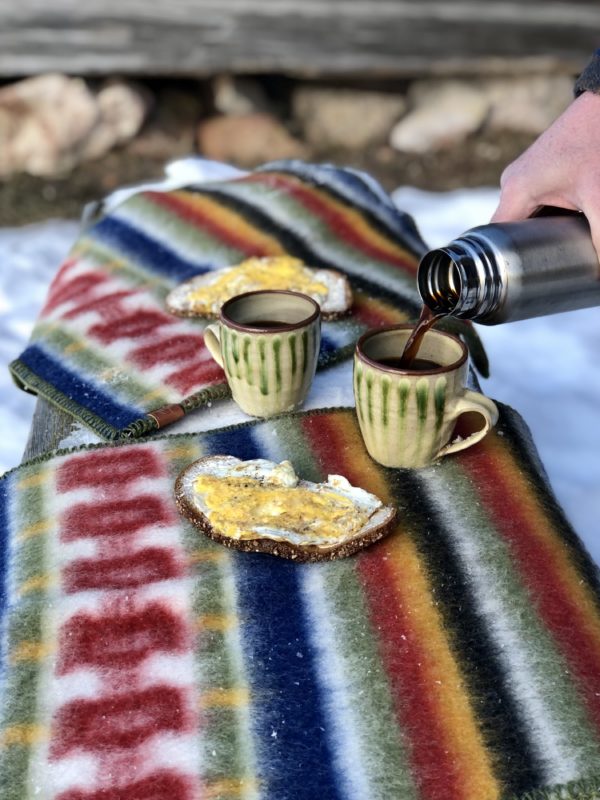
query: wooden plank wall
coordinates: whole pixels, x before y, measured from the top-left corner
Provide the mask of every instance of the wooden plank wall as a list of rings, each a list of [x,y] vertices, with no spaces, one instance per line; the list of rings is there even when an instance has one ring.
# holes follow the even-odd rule
[[[517,69],[559,67],[573,71],[580,69],[600,42],[600,0],[365,0],[0,0],[0,76],[10,77],[54,70],[75,74],[188,75],[204,76],[227,70],[234,73],[271,72],[302,76],[396,77],[429,72]]]

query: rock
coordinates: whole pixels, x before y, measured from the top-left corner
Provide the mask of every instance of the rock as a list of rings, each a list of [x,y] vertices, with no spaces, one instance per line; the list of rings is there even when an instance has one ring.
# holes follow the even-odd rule
[[[343,88],[338,89],[303,86],[295,91],[293,98],[293,113],[303,130],[306,140],[321,150],[334,149],[361,149],[373,144],[380,144],[386,141],[393,125],[404,113],[406,106],[405,98],[398,94]]]
[[[250,78],[235,77],[227,74],[221,74],[216,77],[213,83],[213,100],[215,108],[219,113],[226,115],[245,115],[257,112],[268,112],[271,108],[266,94],[259,82]]]
[[[96,98],[99,115],[95,125],[87,138],[82,143],[80,155],[82,160],[100,157],[116,146],[123,144],[133,138],[138,132],[142,126],[146,116],[149,104],[147,97],[143,93],[132,86],[124,83],[113,83],[100,90]]]
[[[136,134],[143,121],[147,105],[141,94],[125,84],[114,84],[102,89],[96,97],[82,80],[57,74],[49,74],[19,81],[0,90],[0,177],[19,172],[48,176],[67,172],[83,160],[99,157]]]
[[[200,152],[207,157],[220,161],[229,162],[245,167],[252,167],[264,162],[286,158],[305,158],[306,150],[303,144],[291,136],[280,122],[270,115],[262,113],[244,115],[212,117],[199,124],[197,141]]]
[[[416,82],[411,89],[409,96],[414,109],[395,125],[390,136],[390,143],[396,150],[417,153],[450,148],[481,127],[489,110],[490,103],[482,90],[468,83],[459,81]]]
[[[6,176],[12,173],[25,171],[35,175],[49,175],[69,170],[77,162],[80,143],[89,136],[99,117],[98,107],[92,94],[82,80],[57,74],[47,74],[23,80],[0,89],[0,175]]]
[[[567,75],[533,75],[516,78],[484,81],[480,85],[490,104],[490,110],[486,125],[487,130],[506,130],[539,135],[561,114],[573,99],[573,80]]]

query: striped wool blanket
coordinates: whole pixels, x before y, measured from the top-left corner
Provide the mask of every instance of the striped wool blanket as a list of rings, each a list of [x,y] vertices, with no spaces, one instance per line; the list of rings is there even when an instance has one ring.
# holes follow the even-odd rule
[[[415,279],[417,262],[426,248],[411,218],[397,210],[389,197],[370,176],[351,170],[293,162],[277,162],[237,179],[204,183],[191,188],[167,192],[143,191],[122,203],[84,231],[55,278],[28,347],[10,367],[16,382],[75,415],[107,440],[124,434],[135,436],[156,429],[160,422],[148,414],[170,406],[175,417],[229,393],[222,370],[210,357],[203,342],[204,321],[174,317],[165,310],[165,296],[176,285],[190,277],[255,256],[293,254],[313,266],[339,269],[351,278],[355,299],[352,315],[344,321],[324,324],[320,363],[321,367],[350,356],[355,340],[365,328],[378,324],[404,321],[417,315],[419,305]]]
[[[481,444],[421,471],[385,470],[367,458],[351,408],[295,414],[206,433],[87,448],[45,456],[13,470],[1,482],[3,628],[0,787],[1,800],[469,800],[592,798],[600,797],[600,598],[598,574],[549,491],[523,423],[513,411],[503,406],[497,428]],[[354,557],[336,562],[303,565],[266,555],[232,552],[207,539],[176,513],[172,487],[179,471],[199,456],[218,453],[292,460],[300,476],[315,481],[335,472],[398,506],[398,527],[388,537]]]

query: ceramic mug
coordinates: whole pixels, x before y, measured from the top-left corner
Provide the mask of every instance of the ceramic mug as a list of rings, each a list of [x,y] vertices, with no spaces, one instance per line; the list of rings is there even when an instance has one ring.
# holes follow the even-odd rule
[[[398,325],[368,331],[358,340],[354,361],[354,394],[359,425],[364,442],[371,457],[385,466],[397,468],[414,468],[426,466],[446,455],[465,449],[480,441],[498,420],[497,406],[484,395],[465,388],[468,366],[468,352],[466,346],[457,338],[445,332],[429,330],[424,337],[417,356],[420,361],[433,362],[430,369],[400,369],[385,362],[399,357],[413,328],[409,325]],[[468,412],[475,412],[481,416],[483,424],[481,429],[463,439],[450,442],[457,417]]]
[[[320,345],[320,306],[311,298],[298,292],[266,290],[250,292],[238,295],[225,302],[221,309],[218,323],[207,326],[204,333],[205,343],[211,355],[224,370],[235,401],[245,413],[258,417],[267,417],[297,408],[305,399],[315,373]]]

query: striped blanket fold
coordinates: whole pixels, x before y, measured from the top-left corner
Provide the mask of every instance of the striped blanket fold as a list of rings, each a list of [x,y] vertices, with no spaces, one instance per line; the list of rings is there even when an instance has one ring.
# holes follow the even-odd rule
[[[600,599],[598,573],[550,493],[523,422],[502,405],[499,425],[481,444],[424,471],[386,470],[367,458],[351,408],[295,414],[202,434],[171,436],[134,444],[108,445],[49,455],[19,467],[1,481],[3,623],[0,794],[3,800],[466,800],[593,798],[600,796]],[[234,552],[216,545],[177,514],[172,493],[178,471],[200,456],[221,453],[247,458],[291,459],[300,477],[317,481],[334,472],[398,506],[395,532],[356,556],[336,562],[303,565],[265,555]]]
[[[377,183],[361,172],[295,162],[277,162],[244,177],[168,192],[146,191],[136,194],[91,226],[81,236],[55,278],[28,347],[10,368],[19,386],[34,391],[80,419],[103,437],[139,436],[229,393],[223,371],[210,357],[202,339],[203,320],[178,318],[166,312],[164,300],[171,288],[189,278],[251,257],[290,253],[313,266],[339,269],[350,277],[355,299],[351,317],[323,325],[320,367],[348,358],[360,333],[373,325],[406,321],[415,317],[419,307],[415,278],[418,259],[426,248],[409,216],[398,211]]]

